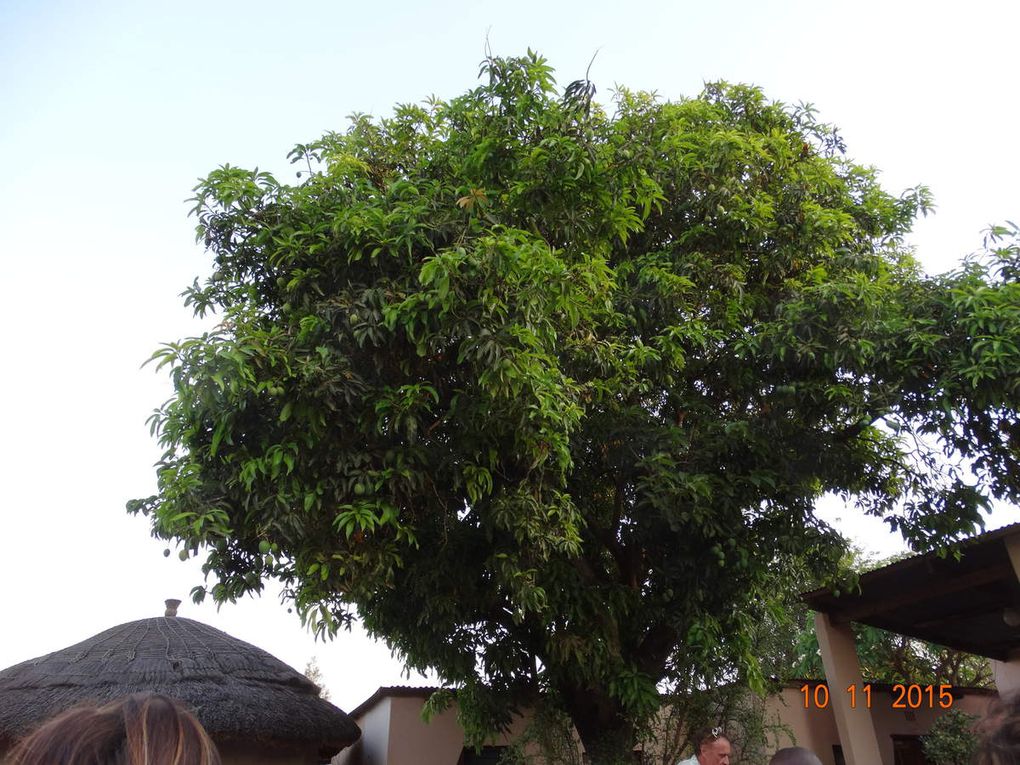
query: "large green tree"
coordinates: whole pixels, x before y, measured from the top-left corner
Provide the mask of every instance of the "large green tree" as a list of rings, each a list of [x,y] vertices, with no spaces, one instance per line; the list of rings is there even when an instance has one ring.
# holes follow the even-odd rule
[[[223,166],[201,181],[194,200],[199,236],[214,257],[213,275],[185,292],[188,305],[223,318],[214,331],[165,346],[155,357],[170,369],[176,394],[152,418],[162,446],[157,495],[129,505],[151,516],[154,533],[203,556],[213,598],[230,601],[276,578],[306,618],[328,635],[356,615],[415,667],[432,667],[458,691],[462,715],[472,731],[505,720],[516,705],[543,696],[566,710],[596,764],[621,759],[679,672],[733,666],[755,683],[753,634],[784,561],[803,558],[824,576],[842,545],[814,515],[815,500],[830,491],[887,520],[921,548],[972,530],[991,498],[1018,499],[1019,248],[1007,236],[950,275],[928,277],[901,242],[927,199],[923,189],[892,197],[877,184],[875,172],[847,159],[840,136],[805,108],[769,102],[757,88],[716,84],[678,103],[620,89],[609,113],[596,103],[588,80],[573,82],[560,96],[546,61],[532,54],[484,61],[481,85],[454,100],[397,106],[386,120],[356,115],[349,129],[294,149],[300,180],[283,184],[268,173]]]

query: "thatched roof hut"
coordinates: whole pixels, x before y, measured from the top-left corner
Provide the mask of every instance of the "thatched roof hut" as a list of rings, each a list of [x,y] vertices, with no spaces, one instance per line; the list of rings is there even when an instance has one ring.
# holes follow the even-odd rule
[[[167,616],[140,620],[116,626],[68,648],[9,667],[0,673],[0,759],[14,742],[37,725],[69,707],[88,701],[106,702],[134,692],[151,691],[177,698],[189,705],[217,743],[224,761],[322,763],[359,738],[360,729],[348,715],[319,696],[319,688],[304,676],[265,651],[200,622],[175,616],[177,601],[167,601]]]

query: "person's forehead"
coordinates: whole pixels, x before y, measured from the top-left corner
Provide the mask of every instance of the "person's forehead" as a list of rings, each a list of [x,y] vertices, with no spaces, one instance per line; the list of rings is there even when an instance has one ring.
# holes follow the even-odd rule
[[[713,753],[720,754],[730,752],[730,742],[724,737],[720,737],[709,744],[707,748]]]

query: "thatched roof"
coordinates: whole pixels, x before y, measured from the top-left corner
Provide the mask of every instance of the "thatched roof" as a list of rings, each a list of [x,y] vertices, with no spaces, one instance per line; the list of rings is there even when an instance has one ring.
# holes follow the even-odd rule
[[[0,672],[0,742],[17,738],[55,714],[84,701],[106,702],[133,692],[152,691],[182,700],[190,706],[214,739],[237,738],[267,742],[314,744],[321,750],[337,751],[359,739],[360,729],[346,713],[319,697],[319,689],[306,677],[263,650],[192,619],[170,616],[133,621],[107,630],[71,647],[12,666]]]

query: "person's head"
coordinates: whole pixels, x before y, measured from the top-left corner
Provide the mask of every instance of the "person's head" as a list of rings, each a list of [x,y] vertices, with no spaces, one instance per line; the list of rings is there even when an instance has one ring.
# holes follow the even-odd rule
[[[137,694],[100,706],[81,706],[70,709],[48,721],[20,742],[10,754],[10,765],[147,765],[220,765],[220,759],[214,744],[196,717],[179,702],[157,694]]]
[[[814,753],[807,749],[802,747],[787,747],[777,751],[770,761],[768,765],[822,765],[821,761]]]
[[[699,765],[729,765],[731,754],[731,746],[729,741],[721,727],[716,727],[699,732],[694,738],[694,748]]]
[[[975,761],[976,765],[1020,765],[1020,691],[992,705],[977,727],[979,739]]]

